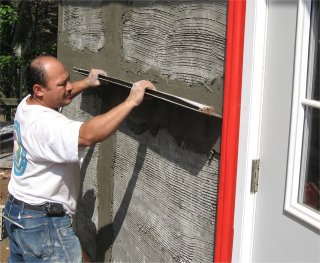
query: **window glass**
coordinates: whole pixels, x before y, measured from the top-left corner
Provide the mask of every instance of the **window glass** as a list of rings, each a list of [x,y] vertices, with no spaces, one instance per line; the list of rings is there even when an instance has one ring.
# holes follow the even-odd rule
[[[320,56],[319,45],[320,28],[319,1],[313,1],[312,14],[312,18],[310,34],[310,44],[309,61],[308,78],[307,99],[315,102],[315,106],[308,105],[304,105],[305,111],[303,136],[300,175],[300,185],[299,202],[319,212],[320,212],[320,173],[319,168],[320,164],[319,145],[320,110],[317,103],[319,103],[320,84],[319,79]]]
[[[319,97],[320,92],[319,85],[320,85],[319,81],[320,53],[319,47],[320,35],[320,5],[319,1],[313,1],[313,14],[310,35],[311,42],[310,43],[310,49],[311,51],[309,60],[311,64],[309,66],[309,73],[311,76],[309,83],[310,88],[308,90],[310,94],[311,92],[311,96],[306,96],[311,99],[319,101],[320,99],[320,95]]]
[[[319,191],[320,190],[319,183],[320,185],[319,166],[320,162],[319,157],[319,121],[320,113],[319,109],[308,107],[307,108],[305,116],[304,135],[302,150],[301,178],[305,178],[303,181],[303,194],[300,194],[300,202],[320,212]]]

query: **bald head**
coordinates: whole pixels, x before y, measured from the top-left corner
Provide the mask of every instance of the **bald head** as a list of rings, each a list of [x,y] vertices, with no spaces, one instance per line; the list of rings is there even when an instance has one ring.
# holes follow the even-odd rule
[[[35,84],[38,84],[45,87],[47,83],[47,72],[49,69],[58,65],[61,66],[62,64],[59,60],[52,56],[47,55],[43,55],[36,58],[32,61],[28,69],[27,76],[27,84],[28,92],[29,94],[33,94],[33,88]]]
[[[50,56],[41,56],[34,59],[31,63],[28,72],[27,81],[29,92],[32,96],[28,100],[30,104],[38,104],[56,110],[61,107],[68,105],[72,100],[72,95],[73,86],[69,80],[70,75],[64,66],[63,63],[54,57]]]

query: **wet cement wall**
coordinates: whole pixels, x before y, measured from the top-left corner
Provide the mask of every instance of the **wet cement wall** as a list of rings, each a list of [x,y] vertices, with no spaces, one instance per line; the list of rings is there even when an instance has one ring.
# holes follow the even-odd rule
[[[164,101],[147,98],[122,124],[117,132],[106,141],[88,149],[81,167],[82,186],[75,225],[83,246],[94,260],[122,262],[213,262],[214,252],[215,217],[216,213],[221,126],[221,119],[202,114]],[[70,71],[72,81],[82,78],[71,70],[73,66],[89,69],[93,67],[105,69],[110,76],[133,82],[143,78],[153,81],[157,89],[215,107],[217,113],[222,114],[222,104],[227,1],[61,1],[59,11],[58,56]],[[128,90],[109,85],[82,93],[62,112],[71,118],[84,121],[92,116],[102,113],[123,101],[128,94]]]

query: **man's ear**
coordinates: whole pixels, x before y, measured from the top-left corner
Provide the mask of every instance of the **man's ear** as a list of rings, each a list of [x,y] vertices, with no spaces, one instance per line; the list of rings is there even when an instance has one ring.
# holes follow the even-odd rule
[[[38,84],[35,84],[33,87],[33,91],[36,96],[39,97],[43,97],[43,89],[42,91],[43,86]]]

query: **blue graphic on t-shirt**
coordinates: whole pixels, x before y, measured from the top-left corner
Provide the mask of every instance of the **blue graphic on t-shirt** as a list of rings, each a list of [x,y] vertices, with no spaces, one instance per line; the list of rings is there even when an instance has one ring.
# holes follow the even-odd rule
[[[22,145],[22,142],[20,129],[20,125],[18,121],[14,121],[14,148],[13,152],[14,170],[14,174],[18,176],[22,176],[24,173],[26,169],[27,165],[26,155],[27,153],[25,149]]]

